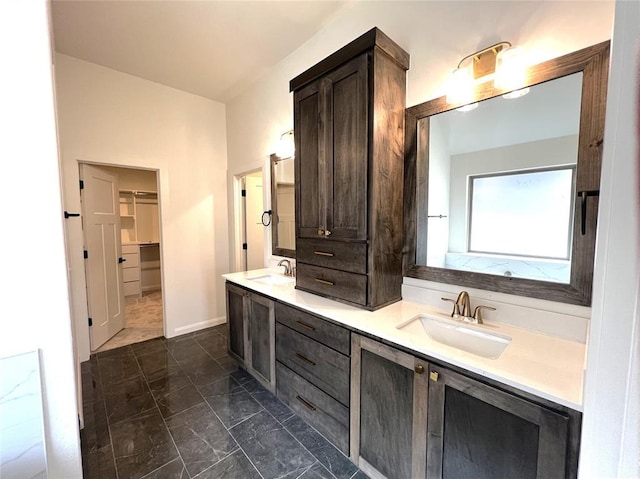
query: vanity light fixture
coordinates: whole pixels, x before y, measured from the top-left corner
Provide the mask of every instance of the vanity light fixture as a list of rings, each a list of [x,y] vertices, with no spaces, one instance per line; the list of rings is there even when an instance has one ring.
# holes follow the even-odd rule
[[[469,111],[475,108],[477,104],[467,104],[473,100],[475,85],[494,80],[494,88],[511,91],[503,96],[508,99],[520,97],[528,93],[529,88],[520,88],[524,85],[526,78],[526,66],[522,47],[513,47],[510,42],[499,42],[465,57],[460,61],[457,68],[452,72],[447,90],[447,102],[451,104],[464,104],[458,111]]]
[[[295,153],[294,130],[289,130],[281,135],[278,144],[276,151],[276,155],[282,159],[294,157]]]

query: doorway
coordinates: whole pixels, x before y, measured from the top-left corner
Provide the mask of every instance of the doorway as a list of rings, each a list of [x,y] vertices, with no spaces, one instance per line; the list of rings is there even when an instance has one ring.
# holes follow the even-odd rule
[[[245,271],[256,269],[264,268],[264,256],[265,224],[263,224],[263,215],[265,221],[268,215],[264,215],[264,192],[262,176],[262,169],[248,174],[242,177],[243,191],[242,197],[243,201],[243,222],[244,238],[242,248],[243,248],[244,258],[243,262]]]
[[[157,171],[116,166],[80,164],[81,178],[84,184],[81,194],[85,248],[88,305],[91,330],[90,339],[92,352],[99,352],[163,336],[164,332],[160,228],[161,220]],[[106,210],[111,201],[117,217],[117,234],[91,234],[92,206],[92,201],[96,201]],[[99,244],[108,244],[114,243],[113,249],[117,255],[101,255]],[[97,175],[109,179],[109,183],[97,183],[103,188],[96,188],[95,182],[87,181],[90,175]],[[118,309],[122,309],[122,322],[115,321],[105,328]],[[106,277],[101,271],[112,263],[116,264],[115,272]],[[99,241],[95,241],[95,236],[101,237]]]

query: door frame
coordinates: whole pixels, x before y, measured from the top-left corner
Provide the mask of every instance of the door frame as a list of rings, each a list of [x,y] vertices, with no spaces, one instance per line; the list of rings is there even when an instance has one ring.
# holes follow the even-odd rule
[[[263,208],[270,208],[271,201],[269,197],[270,193],[270,179],[264,161],[261,167],[256,167],[231,174],[230,177],[232,195],[231,208],[231,217],[233,220],[233,228],[230,229],[231,233],[230,238],[230,259],[232,272],[237,272],[244,271],[245,260],[243,250],[241,246],[245,238],[245,220],[244,203],[242,195],[243,183],[243,179],[248,175],[255,173],[260,172],[262,176],[263,192]],[[269,234],[265,230],[263,233],[263,243],[265,258],[271,257],[271,239]]]
[[[165,276],[164,269],[165,263],[164,252],[163,229],[163,221],[161,201],[161,172],[160,168],[150,168],[135,166],[125,165],[117,163],[99,162],[79,159],[77,162],[77,171],[80,172],[81,164],[85,164],[98,167],[107,167],[125,169],[150,171],[154,171],[156,175],[156,183],[158,202],[159,243],[160,259],[161,291],[165,292]],[[163,335],[166,335],[167,328],[166,319],[166,295],[162,294],[162,317]],[[86,327],[86,333],[88,337],[88,344],[92,347],[89,327]],[[85,288],[87,285],[86,270],[82,272]],[[87,310],[88,308],[88,296],[84,296],[87,302]],[[84,236],[84,223],[82,226]],[[81,322],[84,318],[78,318]]]

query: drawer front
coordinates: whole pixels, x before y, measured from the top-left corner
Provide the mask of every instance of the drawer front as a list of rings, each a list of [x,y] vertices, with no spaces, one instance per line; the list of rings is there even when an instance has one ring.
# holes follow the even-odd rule
[[[138,253],[139,251],[139,245],[135,244],[129,244],[127,245],[122,245],[122,253],[125,254],[131,254]]]
[[[366,305],[367,276],[363,275],[334,270],[310,265],[302,263],[297,263],[297,276],[296,285],[298,288],[330,297],[341,299],[362,305]]]
[[[123,268],[132,268],[136,267],[136,269],[139,265],[139,255],[140,254],[137,253],[133,254],[123,254],[123,258],[125,261],[123,264]]]
[[[317,429],[345,454],[349,455],[349,409],[280,363],[276,363],[277,396],[308,423]]]
[[[123,268],[123,282],[139,281],[140,277],[140,272],[139,268]]]
[[[134,282],[129,282],[123,283],[124,295],[127,296],[136,295],[140,295],[141,292],[140,283],[139,281],[132,281]]]
[[[349,404],[349,388],[350,358],[294,331],[281,324],[276,324],[276,359],[281,362],[337,400],[345,405]]]
[[[332,348],[337,350],[346,355],[350,355],[350,334],[349,330],[331,323],[325,320],[299,310],[280,303],[276,303],[275,313],[277,321],[295,330]]]
[[[366,244],[362,243],[349,243],[327,240],[298,239],[296,243],[296,257],[298,261],[309,264],[362,274],[366,274],[367,270]]]

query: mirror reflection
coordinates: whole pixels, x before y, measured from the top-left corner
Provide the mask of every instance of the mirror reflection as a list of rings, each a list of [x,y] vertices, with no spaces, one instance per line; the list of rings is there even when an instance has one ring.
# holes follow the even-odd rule
[[[295,189],[294,182],[294,157],[284,159],[272,154],[271,168],[272,190],[272,226],[273,254],[292,257],[295,255],[295,210],[294,193]]]
[[[418,145],[418,152],[425,152],[417,159],[418,178],[428,178],[428,188],[420,188],[418,194],[416,264],[442,268],[563,283],[570,283],[575,180],[583,73],[581,72],[533,86],[527,95],[514,99],[507,99],[500,96],[481,102],[471,111],[450,110],[418,121],[418,142],[427,141],[428,145]]]

